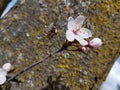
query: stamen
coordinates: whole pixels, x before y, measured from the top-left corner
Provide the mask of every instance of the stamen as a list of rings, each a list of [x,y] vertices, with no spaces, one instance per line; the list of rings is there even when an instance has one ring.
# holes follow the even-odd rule
[[[78,31],[79,31],[79,27],[78,29],[75,29],[72,31],[76,36]]]

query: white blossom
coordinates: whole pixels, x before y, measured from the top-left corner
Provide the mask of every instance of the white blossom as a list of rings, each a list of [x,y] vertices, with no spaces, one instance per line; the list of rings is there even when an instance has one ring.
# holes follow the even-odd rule
[[[4,84],[6,80],[6,76],[2,75],[1,77],[0,75],[0,85]]]
[[[92,36],[92,34],[90,30],[86,28],[82,28],[83,23],[85,19],[85,17],[81,15],[79,16],[75,19],[74,19],[71,17],[68,18],[68,25],[67,26],[68,30],[66,32],[66,36],[67,40],[71,42],[75,40],[76,40],[83,46],[88,45],[88,42],[85,40],[83,39],[86,39]]]
[[[9,63],[5,63],[2,67],[1,69],[0,67],[0,85],[5,83],[6,79],[7,80],[6,76],[8,72],[9,72],[11,68],[11,64]]]
[[[0,77],[2,75],[6,76],[7,75],[7,71],[2,68],[0,68]]]

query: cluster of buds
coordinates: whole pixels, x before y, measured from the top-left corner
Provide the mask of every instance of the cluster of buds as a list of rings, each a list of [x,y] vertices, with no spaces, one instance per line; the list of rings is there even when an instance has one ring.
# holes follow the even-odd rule
[[[0,85],[4,84],[6,82],[7,78],[6,79],[7,74],[11,69],[11,64],[9,63],[5,63],[2,67],[1,69],[0,67]]]
[[[85,19],[86,18],[82,15],[79,16],[75,19],[74,19],[71,17],[68,18],[68,25],[67,26],[68,30],[66,32],[66,37],[67,41],[72,42],[77,41],[78,42],[80,47],[79,47],[81,51],[84,51],[82,52],[86,51],[86,47],[88,47],[94,49],[95,49],[101,46],[102,44],[102,43],[101,39],[97,37],[98,38],[93,38],[93,39],[89,41],[85,40],[91,37],[92,37],[92,33],[91,30],[90,30],[86,28],[82,27]]]

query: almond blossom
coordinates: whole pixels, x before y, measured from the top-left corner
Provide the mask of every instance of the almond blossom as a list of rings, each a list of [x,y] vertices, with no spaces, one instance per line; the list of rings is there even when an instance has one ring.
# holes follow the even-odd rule
[[[71,17],[68,18],[68,25],[67,26],[68,30],[66,32],[66,37],[68,41],[72,42],[72,41],[76,40],[83,46],[89,45],[88,44],[88,42],[84,39],[86,39],[92,36],[92,34],[90,30],[86,28],[83,28],[82,26],[85,19],[85,17],[81,15],[79,16],[75,19],[74,19]]]
[[[6,76],[8,72],[9,72],[11,68],[11,64],[9,63],[5,63],[1,69],[0,67],[0,85],[5,83],[6,79],[7,80]]]
[[[102,42],[100,38],[96,38],[92,39],[89,43],[89,47],[93,48],[94,49],[95,49],[101,46],[102,44]]]

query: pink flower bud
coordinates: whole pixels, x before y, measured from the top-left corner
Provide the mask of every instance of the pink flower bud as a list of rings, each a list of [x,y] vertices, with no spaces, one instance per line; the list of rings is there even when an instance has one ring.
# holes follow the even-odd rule
[[[85,52],[86,51],[86,47],[82,46],[81,48],[80,46],[80,51]]]
[[[95,49],[101,46],[102,44],[102,42],[100,38],[95,38],[90,41],[88,46],[91,48]]]
[[[8,72],[10,71],[12,65],[9,63],[5,63],[2,68]]]

